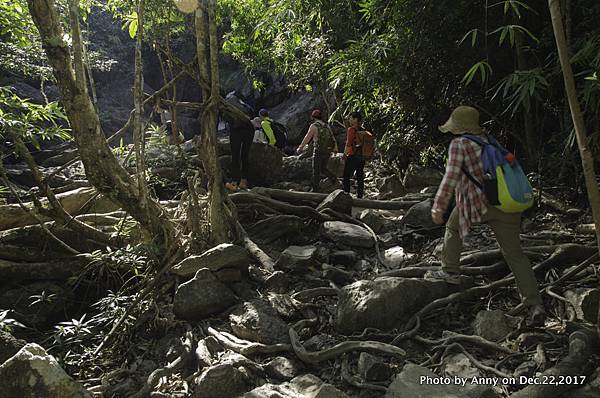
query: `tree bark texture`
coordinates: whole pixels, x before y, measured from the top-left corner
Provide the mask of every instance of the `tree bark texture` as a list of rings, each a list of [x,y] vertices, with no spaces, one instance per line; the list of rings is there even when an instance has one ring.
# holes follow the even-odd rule
[[[196,10],[195,17],[196,41],[200,79],[210,83],[210,87],[202,87],[202,92],[205,108],[202,117],[202,131],[197,146],[200,157],[209,180],[209,217],[212,242],[217,244],[229,240],[232,230],[232,225],[226,212],[225,203],[226,199],[224,189],[222,171],[218,159],[216,149],[216,137],[218,113],[221,102],[219,78],[217,33],[216,26],[216,4],[214,0],[209,0]]]
[[[71,53],[65,41],[60,19],[53,0],[28,0],[28,8],[40,35],[43,47],[60,90],[62,103],[65,108],[89,182],[100,192],[120,205],[150,233],[159,245],[172,245],[177,241],[175,227],[156,200],[148,198],[146,206],[141,206],[141,195],[136,183],[118,162],[111,151],[101,130],[98,116],[88,95],[81,50],[79,26],[78,20],[71,20],[74,48],[74,64],[71,59]],[[76,1],[73,7],[78,7]],[[78,17],[77,12],[73,17]]]

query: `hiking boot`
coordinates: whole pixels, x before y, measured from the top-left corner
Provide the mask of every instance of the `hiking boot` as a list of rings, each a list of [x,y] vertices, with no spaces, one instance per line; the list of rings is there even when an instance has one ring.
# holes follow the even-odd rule
[[[530,307],[528,313],[528,317],[525,324],[529,327],[539,327],[544,326],[546,317],[546,311],[542,305],[535,305]]]
[[[432,281],[442,281],[451,284],[457,285],[461,284],[461,278],[459,273],[449,273],[443,270],[433,270],[431,271],[427,271],[424,277],[424,279]]]
[[[225,184],[225,188],[229,191],[231,192],[235,192],[239,190],[239,189],[236,183],[231,183],[229,182]]]
[[[244,190],[248,189],[248,181],[246,179],[242,179],[239,184],[238,188]]]

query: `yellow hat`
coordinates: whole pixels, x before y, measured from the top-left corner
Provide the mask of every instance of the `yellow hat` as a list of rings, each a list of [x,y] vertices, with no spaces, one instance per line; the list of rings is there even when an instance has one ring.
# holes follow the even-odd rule
[[[461,135],[467,133],[476,134],[480,134],[484,132],[484,130],[479,123],[479,113],[477,109],[469,106],[459,106],[454,110],[446,123],[438,128],[441,132],[445,133],[449,132],[455,135]]]

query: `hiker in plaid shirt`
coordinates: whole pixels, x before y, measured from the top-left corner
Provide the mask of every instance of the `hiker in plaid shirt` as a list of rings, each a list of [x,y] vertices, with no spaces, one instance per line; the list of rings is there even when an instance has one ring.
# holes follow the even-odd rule
[[[468,234],[472,224],[485,222],[492,228],[506,262],[515,276],[516,283],[525,304],[529,310],[528,325],[533,326],[542,326],[546,317],[535,276],[528,258],[524,255],[520,242],[520,213],[505,213],[493,206],[489,206],[484,192],[471,181],[468,174],[478,181],[484,181],[483,164],[481,160],[482,146],[460,135],[467,134],[481,135],[481,139],[487,142],[487,137],[479,123],[479,113],[474,107],[460,106],[452,112],[449,120],[438,128],[444,133],[449,132],[457,136],[449,145],[448,160],[444,177],[436,195],[431,212],[434,223],[444,224],[444,216],[454,194],[456,194],[456,206],[452,211],[447,221],[441,258],[442,269],[428,272],[424,278],[431,280],[440,280],[454,284],[460,284],[460,258],[463,240]]]

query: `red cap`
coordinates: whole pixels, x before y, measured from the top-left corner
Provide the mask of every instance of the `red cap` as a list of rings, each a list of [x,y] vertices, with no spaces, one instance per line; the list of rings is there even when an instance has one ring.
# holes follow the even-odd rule
[[[311,113],[311,117],[318,119],[321,119],[322,115],[320,110],[318,109],[314,109]]]

